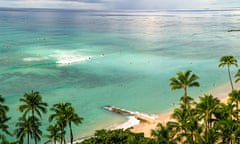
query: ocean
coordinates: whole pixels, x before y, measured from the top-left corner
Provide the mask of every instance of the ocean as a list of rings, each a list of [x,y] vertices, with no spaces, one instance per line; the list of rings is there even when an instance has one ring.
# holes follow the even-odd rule
[[[19,100],[26,92],[39,91],[45,101],[49,103],[49,108],[54,104],[60,102],[71,102],[79,116],[84,117],[83,123],[73,128],[75,137],[81,137],[93,134],[96,129],[109,128],[125,122],[127,118],[102,109],[108,104],[129,110],[150,114],[159,114],[173,109],[179,101],[179,97],[183,95],[183,90],[171,91],[169,84],[169,79],[176,76],[177,71],[192,70],[193,73],[199,75],[200,88],[189,88],[189,95],[196,98],[229,81],[226,69],[218,69],[219,58],[224,55],[234,55],[239,61],[240,43],[240,32],[226,32],[232,29],[240,29],[240,11],[235,9],[231,10],[173,10],[151,11],[91,11],[40,9],[14,9],[0,8],[0,93],[6,99],[6,103],[10,108],[9,114],[12,118],[9,123],[11,132],[14,130],[16,121],[21,114],[18,110]],[[52,112],[48,111],[48,115],[43,117],[43,132],[49,124],[47,116]],[[232,73],[237,72],[234,67]]]

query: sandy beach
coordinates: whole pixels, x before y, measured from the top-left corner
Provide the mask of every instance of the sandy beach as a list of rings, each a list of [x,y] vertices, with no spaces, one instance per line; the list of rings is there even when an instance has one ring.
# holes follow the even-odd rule
[[[133,126],[134,127],[130,130],[133,132],[140,133],[144,133],[145,137],[151,137],[151,130],[156,128],[157,124],[159,123],[166,124],[171,118],[172,111],[170,111],[168,112],[157,115],[158,116],[154,119],[156,120],[150,121],[141,122],[137,125]],[[227,83],[223,85],[216,88],[212,90],[205,94],[211,94],[215,97],[217,97],[221,100],[220,101],[225,103],[227,101],[228,95],[231,91],[231,87],[229,83]],[[239,87],[239,85],[235,85],[235,88]]]
[[[133,126],[134,127],[130,130],[133,132],[138,133],[144,133],[144,136],[147,137],[151,137],[151,130],[155,129],[158,123],[163,123],[163,124],[167,123],[170,119],[171,117],[171,113],[173,112],[168,112],[164,113],[157,115],[156,119],[150,122],[150,121],[145,122],[141,122],[137,125]]]

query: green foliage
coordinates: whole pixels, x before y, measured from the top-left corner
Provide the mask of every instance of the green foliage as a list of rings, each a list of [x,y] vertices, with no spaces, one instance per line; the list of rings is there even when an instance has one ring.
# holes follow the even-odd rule
[[[220,67],[222,67],[227,66],[228,70],[228,74],[230,83],[233,91],[233,89],[234,89],[231,76],[230,70],[230,66],[232,66],[232,65],[236,67],[238,67],[237,61],[238,60],[234,58],[236,57],[229,55],[231,56],[222,56],[219,61],[221,63],[217,66]],[[235,80],[238,81],[238,80],[239,79]],[[238,76],[237,74],[236,77]]]
[[[228,102],[227,104],[221,103],[219,99],[211,95],[206,94],[200,97],[200,101],[196,102],[187,95],[188,79],[191,71],[181,72],[177,72],[177,78],[170,78],[170,85],[172,90],[180,89],[184,89],[184,95],[181,99],[180,107],[175,109],[172,116],[173,121],[169,121],[166,125],[160,124],[158,126],[155,130],[152,131],[152,136],[160,143],[182,143],[191,144],[191,143],[200,144],[230,143],[231,144],[240,143],[239,101],[240,101],[240,90],[234,90],[232,85],[230,72],[229,68],[232,64],[237,67],[237,60],[232,56],[225,56],[220,59],[219,67],[224,67],[226,64],[228,67],[229,78],[232,86],[232,91],[229,95]],[[240,71],[234,76],[237,78],[236,82],[239,81]],[[196,78],[191,79],[196,81]]]
[[[42,114],[47,112],[47,103],[42,101],[42,97],[38,91],[34,92],[34,91],[29,92],[31,93],[25,93],[23,98],[20,98],[20,102],[24,103],[23,104],[19,106],[19,111],[23,113],[22,117],[19,118],[19,122],[16,124],[17,128],[16,131],[17,135],[16,135],[22,144],[26,135],[27,137],[27,143],[29,143],[29,139],[32,138],[34,139],[35,143],[36,144],[41,140],[41,137],[42,133],[40,129],[41,123],[40,118],[41,120]]]
[[[177,140],[173,138],[174,135],[172,131],[173,125],[169,124],[165,126],[162,124],[160,123],[156,126],[158,127],[154,130],[152,130],[151,135],[156,138],[156,142],[160,144],[176,144],[177,142]]]
[[[236,144],[234,143],[239,144],[240,142],[240,122],[235,120],[227,119],[229,120],[221,120],[217,123],[216,124],[216,129],[220,138],[221,138],[222,143],[229,143]]]
[[[148,138],[145,138],[143,133],[136,134],[131,132],[130,131],[129,129],[125,130],[121,129],[113,130],[106,130],[102,129],[104,130],[99,130],[95,132],[95,135],[91,138],[87,139],[80,143],[78,144],[153,144],[157,143],[152,139]]]
[[[23,144],[24,143],[24,139],[27,135],[27,143],[29,144],[30,138],[31,136],[32,138],[32,134],[33,132],[31,126],[31,124],[32,122],[30,117],[26,118],[27,117],[20,117],[18,122],[16,124],[16,128],[15,132],[16,136],[17,137],[20,144]]]
[[[201,102],[197,103],[196,107],[196,111],[197,119],[201,121],[204,121],[204,127],[207,129],[212,127],[213,126],[213,122],[217,121],[216,120],[215,111],[217,110],[220,103],[220,101],[216,98],[215,98],[211,95],[207,95],[205,94],[204,96],[200,97],[200,101]]]
[[[232,105],[234,110],[235,110],[233,114],[232,112],[232,116],[238,120],[239,120],[239,110],[240,112],[239,108],[240,96],[240,90],[233,90],[229,95],[229,101],[228,102]]]
[[[52,143],[56,144],[58,140],[59,141],[60,141],[63,134],[61,133],[61,129],[57,126],[59,125],[50,125],[47,129],[47,131],[50,133],[47,135],[43,135],[48,139],[45,143],[45,144],[50,143],[54,142]]]
[[[59,104],[54,104],[52,108],[51,109],[54,113],[49,117],[49,121],[53,121],[55,119],[56,124],[61,132],[62,135],[60,139],[61,144],[64,140],[65,142],[65,128],[68,124],[69,129],[71,144],[73,143],[73,139],[72,124],[73,122],[76,126],[77,125],[81,123],[82,123],[83,119],[81,116],[80,118],[76,112],[75,114],[75,111],[73,107],[72,107],[70,103],[57,103]]]
[[[35,116],[35,112],[41,119],[41,113],[45,113],[47,112],[47,108],[45,108],[49,105],[48,104],[42,101],[42,97],[38,91],[34,92],[34,91],[29,92],[31,93],[25,93],[23,98],[20,98],[20,102],[24,103],[23,104],[19,106],[19,108],[20,112],[24,112],[23,113],[24,118],[26,115],[30,113],[33,116]]]
[[[5,134],[10,135],[11,135],[8,129],[10,127],[7,124],[7,123],[10,119],[11,118],[7,116],[7,111],[8,113],[9,109],[7,105],[4,105],[4,103],[5,99],[1,96],[3,95],[0,95],[0,142],[2,143],[6,142],[6,138]]]
[[[184,72],[178,72],[177,74],[177,78],[174,77],[170,78],[170,85],[172,90],[182,89],[184,90],[183,101],[186,109],[188,101],[187,100],[188,95],[187,92],[187,88],[190,87],[199,87],[200,85],[198,81],[196,81],[200,78],[195,74],[192,74],[191,76],[191,72],[192,71],[188,70]]]
[[[240,80],[240,69],[238,69],[237,73],[233,76],[236,78],[235,83],[239,82]]]
[[[220,67],[224,67],[225,65],[229,66],[234,65],[236,67],[238,67],[237,60],[234,56],[230,55],[226,55],[228,56],[222,56],[219,61],[221,63],[217,66]]]
[[[205,94],[204,96],[200,97],[200,101],[196,102],[196,101],[190,103],[190,107],[184,108],[180,102],[180,107],[175,109],[172,115],[173,121],[169,121],[166,125],[160,124],[158,126],[155,130],[152,131],[152,136],[160,143],[169,143],[173,144],[177,142],[177,143],[181,143],[192,144],[190,143],[199,144],[207,144],[205,143],[211,144],[226,143],[235,144],[240,143],[240,122],[236,116],[237,109],[234,102],[226,104],[220,103],[220,100],[210,95]],[[237,91],[233,92],[228,95],[232,95]],[[231,99],[233,98],[229,97]]]

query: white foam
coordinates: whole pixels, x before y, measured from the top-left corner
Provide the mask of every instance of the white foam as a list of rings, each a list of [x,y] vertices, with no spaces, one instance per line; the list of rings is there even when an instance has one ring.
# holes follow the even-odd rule
[[[113,130],[118,129],[124,129],[125,130],[134,126],[140,124],[140,120],[139,120],[133,116],[129,116],[128,119],[129,120],[113,128],[109,128]],[[85,140],[86,139],[90,138],[90,137],[94,137],[93,136],[89,136],[89,137],[81,138],[77,140],[74,140],[73,144],[74,142],[74,144],[79,143]],[[69,142],[68,144],[70,144]]]
[[[150,115],[151,114],[142,113],[135,111],[137,112],[131,112],[131,113],[136,115],[140,115],[147,118],[154,120],[157,118],[157,115],[152,114]]]
[[[131,127],[140,123],[140,120],[137,119],[138,116],[143,116],[141,117],[146,118],[151,120],[155,120],[157,117],[157,115],[142,113],[137,111],[131,111],[124,109],[108,105],[104,107],[105,109],[109,111],[116,112],[116,110],[119,111],[117,110],[121,111],[120,114],[125,115],[129,115],[128,117],[128,121],[116,127],[116,129],[123,128],[125,129]]]
[[[65,57],[61,58],[55,62],[58,64],[69,64],[82,62],[87,61],[91,59],[91,56],[85,56],[81,57],[79,56],[80,57],[76,56],[68,56],[70,57]]]
[[[119,125],[114,128],[115,129],[124,129],[124,130],[132,127],[136,125],[140,124],[140,120],[139,120],[133,116],[129,116],[128,119],[128,121]]]
[[[54,50],[52,53],[46,56],[42,56],[30,57],[23,58],[23,61],[29,62],[40,61],[49,60],[53,61],[60,66],[62,66],[75,63],[79,63],[91,60],[92,58],[92,56],[85,55],[79,50]]]
[[[58,50],[52,55],[49,56],[52,57],[56,59],[56,63],[59,64],[64,65],[69,64],[78,63],[90,60],[92,57],[93,56],[89,56],[81,55],[79,51],[70,50],[68,51],[62,51]]]

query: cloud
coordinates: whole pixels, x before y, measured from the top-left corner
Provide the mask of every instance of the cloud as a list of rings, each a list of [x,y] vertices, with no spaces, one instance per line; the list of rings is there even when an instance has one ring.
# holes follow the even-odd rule
[[[127,9],[184,9],[189,8],[187,9],[196,8],[203,8],[207,7],[212,4],[211,3],[215,2],[215,0],[136,0],[132,1],[128,0],[124,0],[120,1],[113,3],[114,8]]]
[[[0,0],[1,6],[2,7],[18,7],[25,8],[57,8],[74,9],[104,9],[106,8],[103,3],[99,2],[98,1],[98,0],[77,0],[10,0],[12,1],[4,0]]]
[[[186,9],[205,8],[209,8],[223,6],[231,5],[238,6],[240,5],[238,1],[239,0],[0,0],[1,6],[2,7],[17,7],[44,8],[54,8],[75,9]]]

